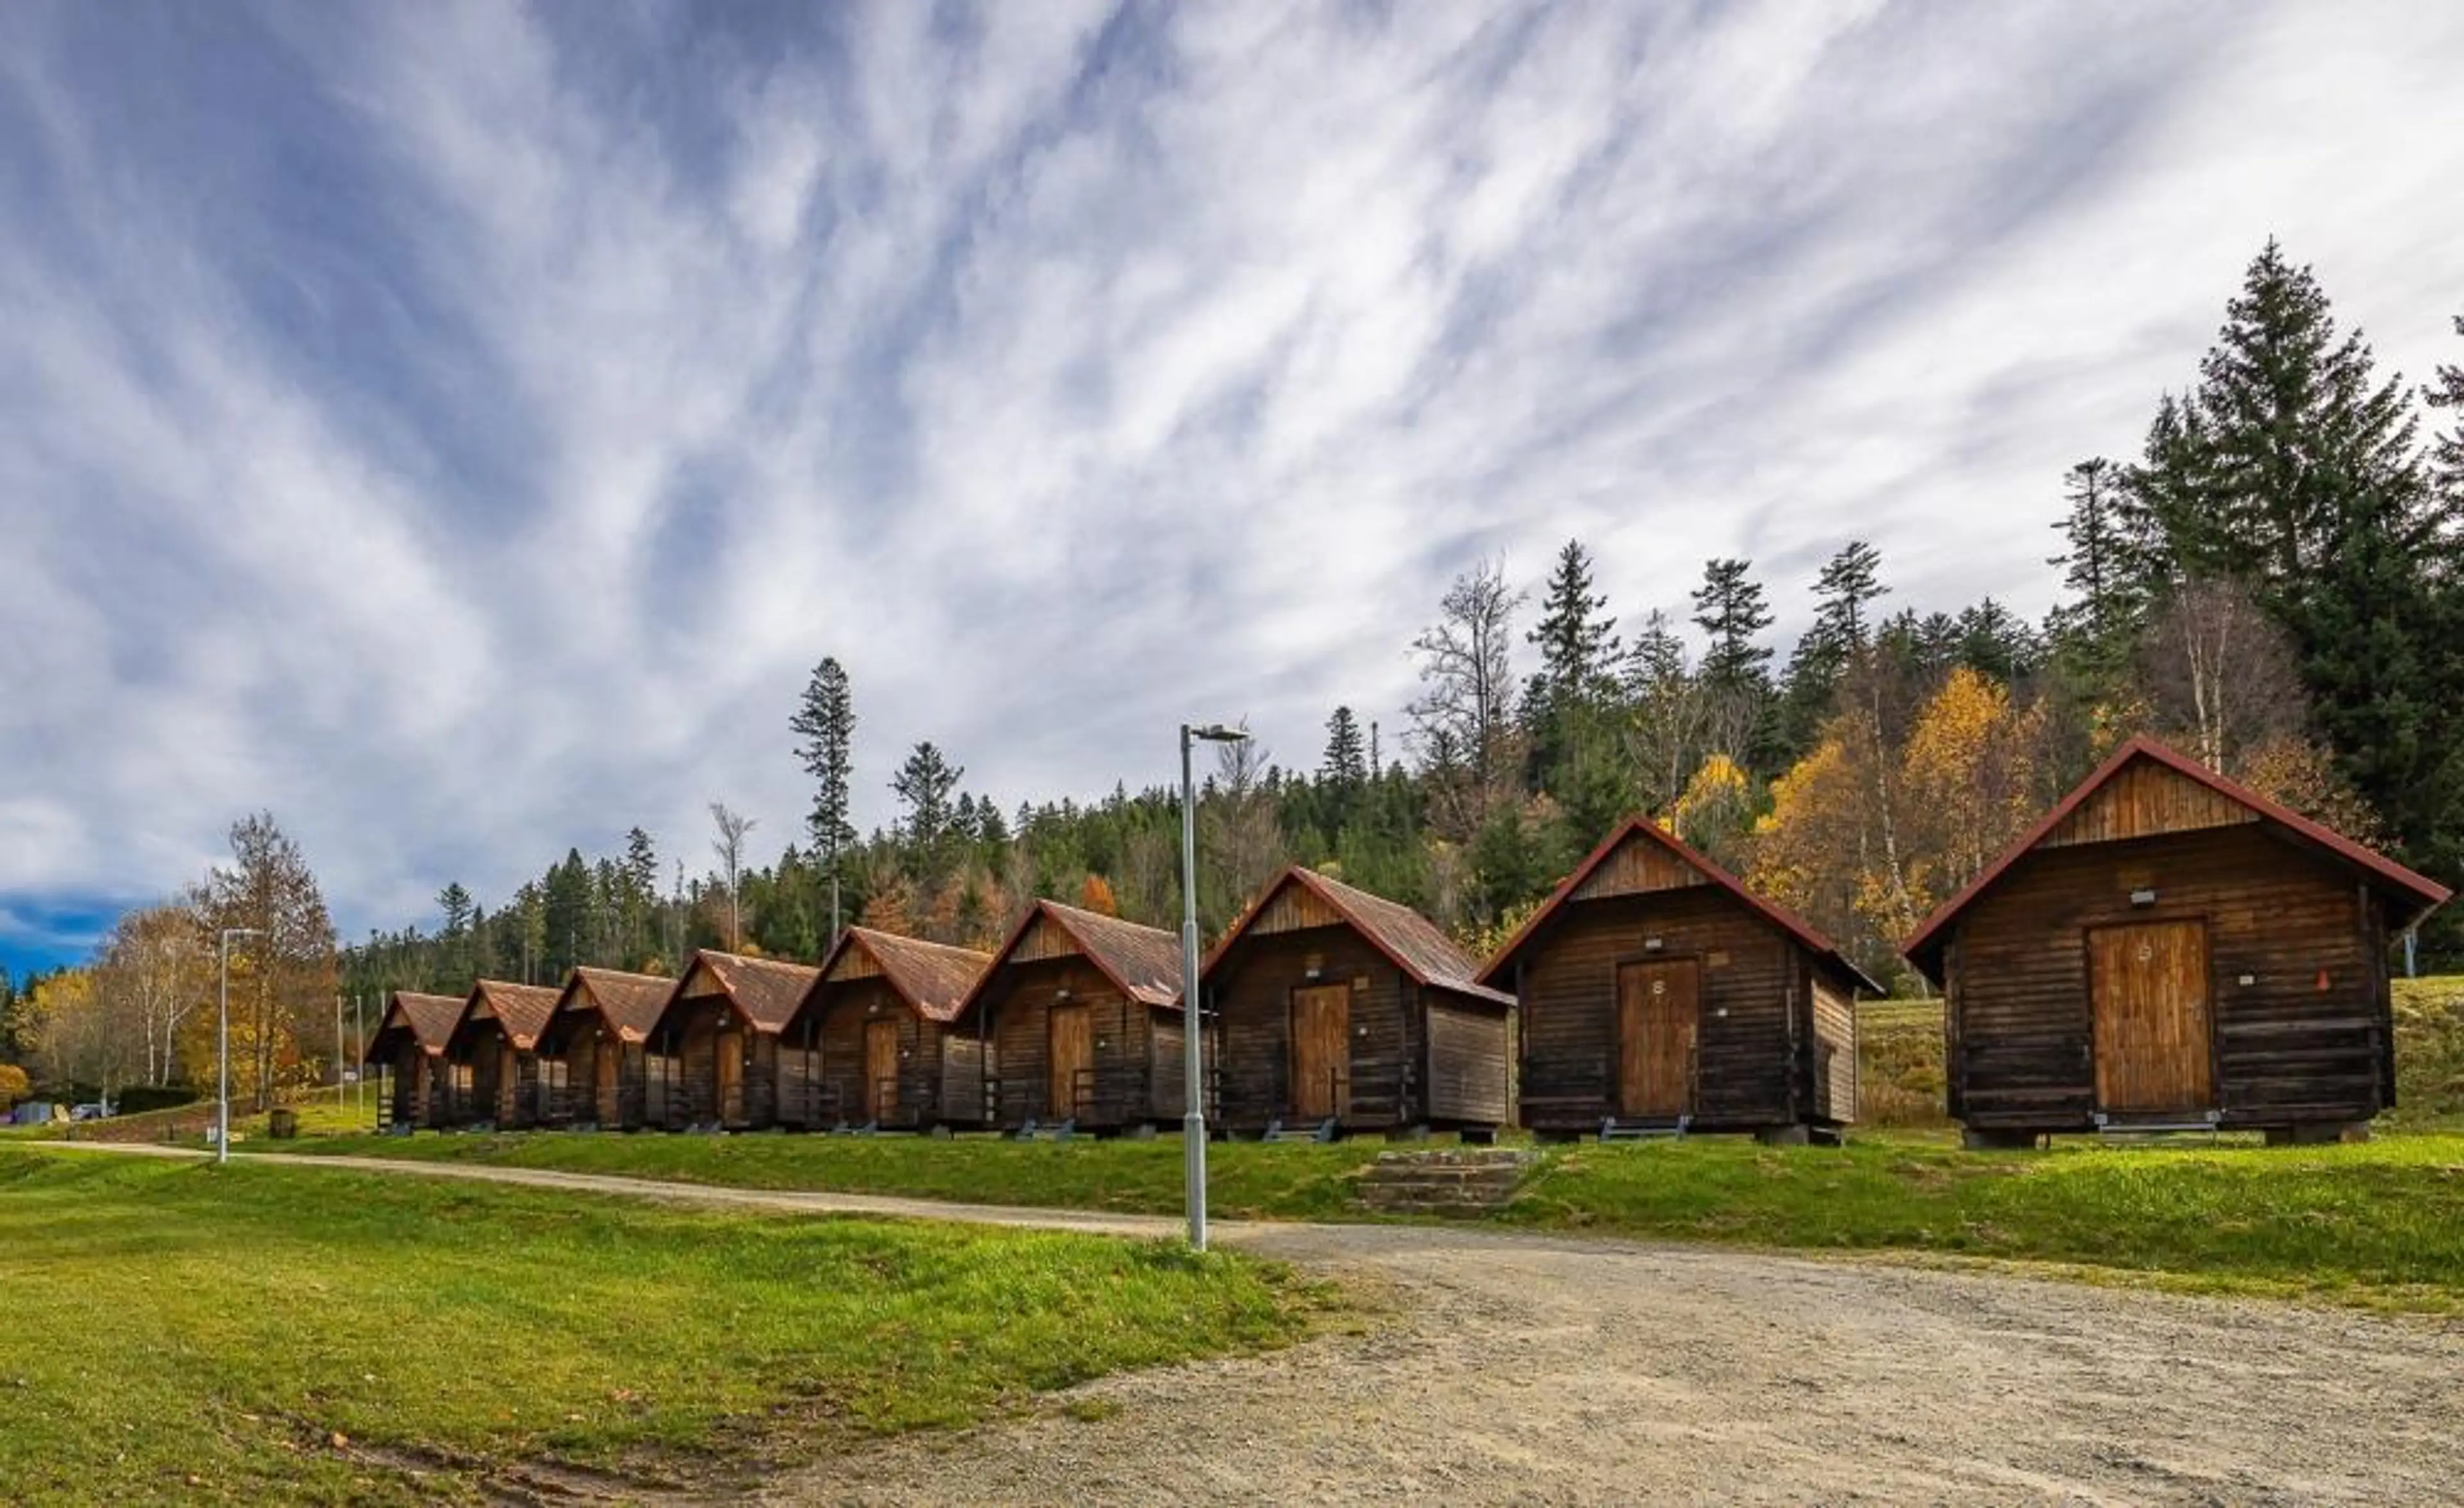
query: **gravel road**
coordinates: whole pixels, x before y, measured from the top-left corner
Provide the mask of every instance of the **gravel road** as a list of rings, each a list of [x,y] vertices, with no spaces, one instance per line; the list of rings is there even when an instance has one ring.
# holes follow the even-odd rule
[[[1013,1418],[957,1434],[903,1436],[772,1479],[753,1498],[771,1505],[1315,1503],[2047,1504],[2271,1505],[2464,1503],[2464,1324],[2256,1301],[2197,1298],[1863,1260],[1833,1260],[1430,1228],[1225,1225],[1221,1242],[1339,1276],[1369,1296],[1381,1314],[1366,1334],[1328,1337],[1272,1356],[1186,1365],[1103,1380]],[[583,1190],[722,1206],[973,1220],[1147,1235],[1177,1231],[1171,1220],[825,1194],[736,1190],[533,1170],[269,1156],[267,1161]]]

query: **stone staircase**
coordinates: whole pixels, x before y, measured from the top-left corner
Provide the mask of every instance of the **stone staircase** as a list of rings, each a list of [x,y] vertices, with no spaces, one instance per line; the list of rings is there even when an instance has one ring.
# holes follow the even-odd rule
[[[1533,1153],[1510,1149],[1446,1149],[1383,1152],[1360,1177],[1353,1192],[1357,1203],[1376,1213],[1477,1217],[1502,1207],[1511,1198],[1533,1163]]]

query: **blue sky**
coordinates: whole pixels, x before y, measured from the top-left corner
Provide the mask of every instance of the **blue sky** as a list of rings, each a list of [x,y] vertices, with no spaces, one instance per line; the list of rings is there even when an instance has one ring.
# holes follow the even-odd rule
[[[2155,394],[2188,379],[2247,259],[2274,232],[2407,374],[2462,356],[2448,329],[2464,293],[2464,7],[2402,4],[1900,4],[1176,6],[81,5],[0,6],[0,962],[74,954],[114,909],[193,882],[242,811],[270,807],[317,864],[346,936],[422,919],[449,877],[494,900],[569,847],[606,850],[635,822],[699,861],[713,798],[752,813],[765,853],[794,835],[804,795],[783,721],[813,661],[835,653],[855,680],[862,821],[889,819],[888,772],[907,743],[935,738],[1001,804],[1163,778],[1180,717],[1245,716],[1286,761],[1310,764],[1335,703],[1397,726],[1414,674],[1404,648],[1452,574],[1485,553],[1534,584],[1564,538],[1585,539],[1620,614],[1680,609],[1706,556],[1751,555],[1792,626],[1813,567],[1848,536],[1874,539],[1903,604],[1954,608],[1989,590],[2040,612],[2062,468],[2134,448]]]

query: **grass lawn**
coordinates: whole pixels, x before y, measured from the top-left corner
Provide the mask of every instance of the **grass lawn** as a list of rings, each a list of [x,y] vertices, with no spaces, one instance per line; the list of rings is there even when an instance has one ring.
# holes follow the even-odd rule
[[[1283,1343],[1301,1332],[1320,1296],[1268,1264],[1146,1243],[964,1227],[679,1210],[632,1201],[274,1166],[165,1163],[9,1145],[0,1159],[0,1493],[13,1502],[374,1501],[473,1497],[491,1469],[539,1459],[724,1483],[758,1461],[812,1453],[859,1431],[959,1424],[1026,1395],[1126,1367]]]
[[[2051,1152],[1966,1153],[1950,1132],[1860,1133],[1844,1148],[1768,1148],[1742,1138],[1544,1149],[1519,1196],[1495,1221],[1528,1228],[1776,1248],[1914,1253],[2064,1264],[2092,1272],[2146,1275],[2172,1286],[2317,1297],[2395,1308],[2464,1313],[2464,1135],[2394,1133],[2355,1147],[2267,1148],[2255,1145],[2110,1146],[2066,1142]],[[993,1141],[530,1133],[324,1139],[296,1143],[302,1150],[576,1170],[748,1186],[876,1192],[969,1201],[1170,1213],[1180,1209],[1180,1151],[1177,1137],[1143,1142],[1016,1143]],[[1350,1199],[1352,1177],[1386,1148],[1365,1141],[1342,1145],[1220,1143],[1211,1155],[1213,1203],[1219,1215],[1286,1219],[1363,1218]]]

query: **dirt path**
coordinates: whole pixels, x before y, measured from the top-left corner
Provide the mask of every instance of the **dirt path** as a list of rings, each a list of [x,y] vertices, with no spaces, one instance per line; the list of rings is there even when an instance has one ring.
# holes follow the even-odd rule
[[[1017,1418],[958,1434],[906,1436],[773,1480],[757,1500],[772,1504],[1578,1503],[2386,1504],[2464,1502],[2464,1326],[2259,1302],[2201,1299],[1893,1265],[1423,1228],[1243,1225],[1219,1228],[1224,1244],[1337,1273],[1394,1296],[1394,1314],[1366,1335],[1324,1339],[1282,1354],[1109,1378]],[[1145,1235],[1176,1232],[1177,1221],[826,1194],[771,1193],[528,1170],[253,1154],[268,1161],[605,1192],[733,1207],[979,1220]]]

